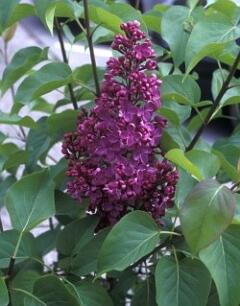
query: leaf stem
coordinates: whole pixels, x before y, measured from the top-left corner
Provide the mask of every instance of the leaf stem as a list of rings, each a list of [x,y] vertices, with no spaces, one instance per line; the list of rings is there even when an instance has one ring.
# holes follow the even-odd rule
[[[238,65],[240,61],[240,52],[239,52],[233,64],[225,81],[224,81],[222,86],[215,100],[214,100],[212,105],[203,123],[199,129],[186,149],[186,151],[193,149],[193,148],[199,139],[204,130],[208,124],[212,116],[216,110],[220,103],[222,98],[227,90],[231,80],[235,73],[237,69]]]
[[[61,31],[61,27],[56,17],[54,20],[54,23],[56,31],[60,46],[61,50],[62,56],[64,63],[68,64],[68,59],[67,57],[64,43]],[[75,98],[73,87],[71,83],[68,83],[68,88],[70,96],[74,109],[77,110],[78,108],[76,97]]]
[[[87,0],[83,0],[84,10],[84,15],[86,31],[86,36],[88,43],[90,54],[90,55],[92,66],[93,77],[94,79],[96,91],[97,96],[101,95],[100,94],[100,87],[97,73],[97,69],[95,56],[94,51],[92,37],[92,35],[90,27],[89,11],[88,6],[88,2]]]

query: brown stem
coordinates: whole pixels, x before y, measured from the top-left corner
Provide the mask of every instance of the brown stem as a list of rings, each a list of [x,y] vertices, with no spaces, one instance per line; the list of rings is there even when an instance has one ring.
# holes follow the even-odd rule
[[[135,3],[135,9],[137,9],[137,11],[140,7],[140,0],[136,0]]]
[[[0,232],[3,232],[4,231],[3,226],[2,219],[1,218],[1,214],[0,216]]]
[[[92,66],[93,77],[94,79],[96,91],[97,96],[101,95],[100,94],[100,87],[97,73],[97,69],[95,56],[94,51],[92,37],[92,35],[90,27],[90,23],[88,6],[88,2],[87,0],[83,0],[84,9],[84,13],[86,32],[86,36],[88,43],[90,54],[90,55]]]
[[[68,64],[68,59],[67,57],[64,43],[61,31],[61,27],[57,19],[58,18],[55,18],[54,23],[56,31],[60,46],[61,50],[62,56],[64,63]],[[75,95],[74,96],[74,91],[71,83],[68,83],[68,88],[70,96],[74,109],[77,110],[78,108],[78,107]]]
[[[54,230],[54,226],[52,217],[50,217],[49,220],[49,227],[52,232]]]
[[[203,123],[193,138],[191,142],[186,149],[186,151],[193,149],[193,148],[199,139],[204,130],[208,124],[212,116],[216,110],[220,103],[222,98],[227,90],[230,82],[236,71],[239,63],[240,61],[240,52],[239,52],[229,72],[228,76],[224,82],[215,100],[214,100],[212,105]]]

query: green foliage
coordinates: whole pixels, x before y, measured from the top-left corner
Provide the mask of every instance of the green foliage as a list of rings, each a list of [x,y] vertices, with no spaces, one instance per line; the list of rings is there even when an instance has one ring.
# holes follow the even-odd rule
[[[6,68],[3,73],[1,85],[1,89],[2,93],[5,93],[18,79],[26,74],[33,67],[37,64],[42,61],[47,60],[47,58],[48,48],[44,49],[41,49],[37,47],[28,47],[26,48],[20,49],[14,56],[9,64]]]
[[[228,227],[232,220],[236,205],[236,201],[230,190],[223,185],[220,185],[216,180],[207,180],[203,181],[196,185],[189,194],[180,210],[180,215],[183,232],[190,247],[195,254],[197,252],[208,245],[219,237],[222,232]]]
[[[158,242],[160,233],[159,229],[155,222],[150,217],[147,213],[139,211],[135,211],[130,213],[123,218],[119,222],[110,232],[106,238],[100,250],[98,264],[98,274],[99,276],[105,272],[114,270],[121,271],[123,270],[152,251]],[[126,239],[125,233],[127,232],[128,239]]]
[[[67,84],[70,80],[71,76],[71,70],[67,64],[61,63],[49,63],[41,68],[37,71],[32,72],[20,85],[17,91],[16,96],[16,102],[23,103],[21,104],[26,104],[39,97],[55,89]]]
[[[0,277],[0,295],[1,297],[0,306],[7,306],[9,302],[9,297],[7,287],[5,283],[5,281],[3,277]]]
[[[127,306],[236,306],[240,305],[240,172],[240,83],[239,79],[240,59],[239,41],[240,37],[240,8],[231,0],[210,0],[203,6],[204,1],[188,0],[186,6],[157,4],[145,13],[122,0],[34,0],[31,4],[16,0],[0,0],[1,65],[0,88],[1,93],[0,118],[0,306]],[[88,114],[94,106],[97,93],[95,82],[97,76],[100,86],[106,71],[105,67],[95,67],[91,52],[91,64],[83,64],[82,59],[72,65],[72,50],[62,51],[66,41],[74,48],[76,43],[88,47],[111,42],[115,34],[122,34],[120,23],[138,19],[142,29],[152,39],[157,58],[156,76],[161,80],[161,106],[156,112],[168,121],[156,152],[156,159],[166,159],[177,169],[179,176],[172,205],[158,223],[145,209],[149,202],[142,199],[134,207],[129,196],[129,210],[116,224],[106,227],[100,215],[86,210],[91,203],[89,198],[73,200],[67,193],[67,160],[63,158],[60,148],[65,134],[76,130],[76,123],[80,110],[85,109]],[[53,58],[52,46],[40,47],[36,41],[35,45],[27,46],[19,39],[19,23],[30,16],[41,22],[54,43],[58,40],[64,60]],[[221,125],[226,124],[223,118],[228,119],[229,127],[233,126],[231,134],[209,140],[205,133],[207,126],[214,127],[215,120]],[[84,3],[88,5],[89,21],[84,10]],[[12,40],[17,42],[15,50],[11,52]],[[94,126],[95,132],[102,136],[99,126]],[[203,75],[210,64],[213,70]],[[85,188],[83,181],[75,182]],[[11,219],[7,225],[5,214]],[[71,140],[77,145],[79,138]],[[135,180],[142,178],[140,172]]]
[[[240,273],[239,256],[240,249],[239,248],[239,230],[240,230],[238,225],[232,225],[214,242],[200,252],[199,256],[202,261],[209,270],[217,288],[221,306],[228,306],[237,305],[240,300],[240,295],[238,286]]]
[[[53,215],[55,211],[54,206],[54,185],[49,176],[48,171],[42,171],[26,176],[9,188],[6,199],[6,205],[11,218],[12,226],[16,229],[23,232],[31,230],[33,228],[44,220]]]
[[[175,258],[167,256],[161,258],[158,263],[156,269],[155,276],[156,290],[157,294],[156,298],[158,306],[176,305],[177,306],[192,306],[193,301],[195,306],[202,306],[206,305],[207,300],[210,288],[211,280],[210,274],[204,266],[199,260],[187,258],[180,260],[176,257]]]

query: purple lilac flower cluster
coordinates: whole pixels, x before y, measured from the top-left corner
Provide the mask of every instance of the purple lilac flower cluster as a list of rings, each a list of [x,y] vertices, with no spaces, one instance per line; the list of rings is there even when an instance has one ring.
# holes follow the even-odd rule
[[[81,110],[78,119],[76,132],[65,135],[62,152],[69,161],[67,175],[72,178],[68,183],[68,191],[72,197],[80,201],[84,198],[89,198],[88,211],[98,213],[101,217],[102,224],[107,225],[116,223],[123,215],[134,209],[141,209],[147,211],[158,221],[165,213],[165,209],[171,206],[175,191],[175,186],[178,179],[178,173],[166,160],[158,161],[155,152],[158,146],[166,120],[155,113],[160,106],[160,83],[155,74],[149,73],[156,68],[155,54],[151,42],[141,30],[139,22],[131,21],[120,25],[125,35],[118,34],[113,41],[112,48],[120,53],[119,57],[109,59],[100,95],[96,100],[96,105],[89,114],[85,110]]]

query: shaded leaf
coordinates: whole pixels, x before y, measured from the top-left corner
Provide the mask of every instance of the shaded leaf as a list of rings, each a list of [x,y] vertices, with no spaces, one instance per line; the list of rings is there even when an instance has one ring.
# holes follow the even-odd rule
[[[0,111],[0,122],[1,124],[16,125],[32,128],[34,128],[36,127],[36,123],[35,122],[32,118],[28,116],[22,117],[19,116],[14,114],[10,114],[4,113]]]
[[[172,6],[164,13],[162,18],[161,25],[161,33],[163,38],[168,44],[170,48],[173,59],[175,65],[178,66],[183,62],[185,55],[186,47],[188,39],[190,34],[185,29],[184,24],[189,16],[189,8],[182,6]]]
[[[5,281],[3,277],[0,277],[0,298],[1,296],[0,302],[0,306],[8,306],[9,302],[9,298],[8,291]]]
[[[54,186],[52,182],[49,178],[49,175],[47,171],[42,171],[24,177],[9,188],[6,198],[6,205],[11,218],[11,221],[14,228],[24,232],[29,230],[33,228],[44,220],[53,215],[55,210],[54,207]]]
[[[218,239],[206,248],[202,250],[199,254],[200,258],[210,272],[213,279],[216,285],[221,306],[235,306],[239,304],[240,298],[239,286],[240,280],[240,266],[239,262],[240,250],[240,229],[239,225],[231,225]]]
[[[49,275],[48,276],[44,276],[40,278],[35,282],[34,287],[33,294],[37,297],[42,301],[46,303],[47,306],[81,306],[80,302],[77,299],[71,292],[64,284],[60,279],[55,276]]]
[[[74,221],[69,224],[59,233],[57,241],[57,249],[63,254],[68,256],[77,254],[79,250],[85,246],[92,238],[94,233],[95,228],[98,222],[98,218],[95,216],[87,216],[87,217],[77,220]]]
[[[177,75],[167,75],[169,76],[165,76],[162,80],[163,82],[161,88],[161,96],[163,100],[178,102],[179,103],[193,106],[200,101],[201,92],[199,87],[198,85],[191,76]]]
[[[196,253],[218,238],[224,230],[228,227],[232,220],[236,205],[236,200],[234,195],[228,188],[214,180],[207,179],[199,183],[194,187],[185,200],[185,201],[180,210],[180,217],[183,233],[187,242],[194,253]]]
[[[5,93],[7,89],[8,89],[21,77],[25,74],[33,67],[37,64],[42,61],[47,60],[48,54],[48,48],[42,49],[38,47],[27,47],[22,49],[21,49],[17,52],[16,52],[11,61],[6,68],[3,73],[1,85],[1,89],[2,93]]]
[[[71,69],[67,64],[63,63],[50,63],[33,72],[32,74],[25,78],[18,88],[15,99],[17,103],[18,102],[24,104],[28,104],[33,100],[55,89],[65,85],[70,82],[71,74]]]
[[[84,281],[76,286],[76,288],[79,298],[80,303],[81,301],[81,306],[113,306],[113,302],[112,302],[110,297],[107,292],[101,285],[97,283],[93,283],[89,281]]]
[[[98,261],[98,275],[99,275],[112,270],[122,271],[130,265],[149,253],[153,250],[159,240],[160,231],[157,225],[151,217],[147,213],[140,211],[133,211],[121,219],[113,228],[108,235],[103,244],[100,251]],[[126,239],[126,231],[127,233],[128,239]]]
[[[178,306],[192,306],[194,301],[194,306],[204,306],[206,305],[211,283],[211,279],[209,274],[207,270],[201,262],[195,259],[186,258],[180,261],[168,256],[161,257],[157,265],[155,273],[155,281],[157,294],[156,298],[158,306],[167,306],[171,305]]]
[[[14,253],[20,234],[18,231],[14,230],[9,230],[1,233],[0,234],[0,268],[7,268],[9,265],[10,259],[14,254]],[[36,246],[34,238],[30,233],[27,233],[22,235],[22,237],[18,251],[16,255],[16,263],[22,262],[30,257],[38,257],[39,255]]]

